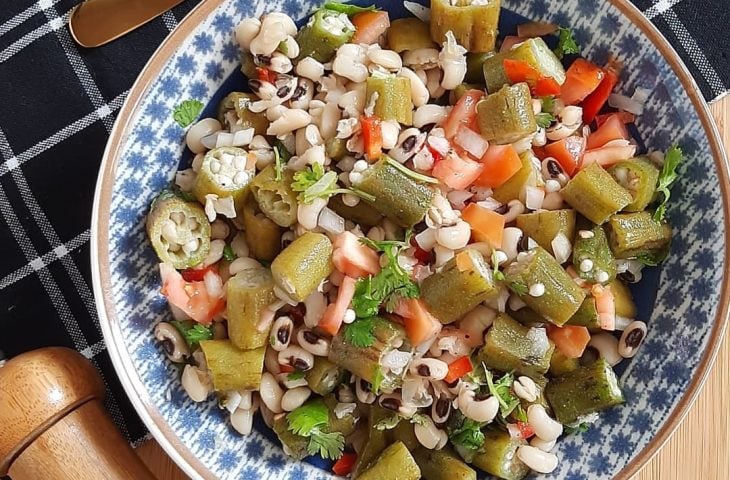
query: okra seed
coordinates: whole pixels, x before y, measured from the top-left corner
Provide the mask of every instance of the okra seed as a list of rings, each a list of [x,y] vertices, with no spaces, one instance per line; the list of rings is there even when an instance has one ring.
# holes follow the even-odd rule
[[[535,283],[529,287],[529,295],[533,297],[541,297],[545,292],[545,288],[544,284],[540,283]]]
[[[580,270],[585,273],[590,271],[592,270],[594,265],[592,260],[588,259],[583,259],[580,264]]]
[[[596,280],[601,283],[604,283],[608,281],[610,277],[608,273],[604,271],[601,270],[596,273]]]
[[[343,321],[347,324],[353,323],[356,318],[356,315],[354,311],[354,310],[348,308],[345,313]]]

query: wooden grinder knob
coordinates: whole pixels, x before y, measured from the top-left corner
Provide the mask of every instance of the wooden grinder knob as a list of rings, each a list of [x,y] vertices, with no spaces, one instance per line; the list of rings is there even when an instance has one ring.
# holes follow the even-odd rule
[[[9,360],[0,370],[0,476],[10,475],[13,480],[55,479],[62,480],[122,479],[153,480],[153,476],[117,430],[103,407],[104,386],[98,373],[89,361],[70,348],[50,347],[26,353]]]

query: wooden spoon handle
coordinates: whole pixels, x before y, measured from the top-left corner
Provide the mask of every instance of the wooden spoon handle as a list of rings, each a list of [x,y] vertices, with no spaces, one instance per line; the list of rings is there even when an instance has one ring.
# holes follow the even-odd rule
[[[0,476],[8,474],[15,480],[25,480],[49,478],[61,480],[123,479],[154,480],[153,476],[117,430],[102,405],[104,387],[99,375],[90,362],[76,352],[65,348],[52,347],[25,353],[8,361],[0,370]]]

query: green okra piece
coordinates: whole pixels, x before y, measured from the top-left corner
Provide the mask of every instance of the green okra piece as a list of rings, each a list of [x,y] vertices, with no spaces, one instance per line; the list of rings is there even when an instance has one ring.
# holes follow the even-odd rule
[[[565,209],[561,210],[545,210],[524,214],[518,215],[516,219],[516,226],[522,230],[526,236],[531,237],[539,245],[553,255],[552,241],[560,234],[563,234],[568,242],[572,241],[575,232],[576,214],[574,210],[570,209]]]
[[[412,125],[413,105],[411,98],[411,86],[410,79],[392,74],[375,74],[368,77],[366,85],[366,104],[370,104],[374,95],[375,95],[373,114],[384,121],[393,120],[405,125]]]
[[[502,430],[488,429],[484,432],[485,437],[485,441],[480,450],[473,454],[471,461],[472,464],[490,474],[504,480],[520,480],[526,476],[530,471],[529,467],[520,461],[516,454],[518,448],[528,443],[524,440],[511,438],[510,434]]]
[[[421,472],[412,455],[402,442],[396,442],[384,449],[382,452],[367,470],[363,472],[357,478],[361,480],[419,480],[421,477]]]
[[[486,59],[494,55],[494,52],[471,52],[466,54],[467,70],[464,80],[465,82],[475,84],[483,84],[484,80],[483,69],[483,65]]]
[[[270,262],[278,255],[281,250],[281,238],[283,233],[282,228],[262,213],[256,201],[251,194],[244,202],[242,221],[244,228],[244,234],[251,256],[258,260]]]
[[[595,226],[589,230],[580,230],[576,236],[573,248],[573,256],[572,261],[575,268],[581,278],[592,283],[600,283],[605,285],[616,277],[616,265],[614,256],[609,245],[608,239],[602,227],[600,226]]]
[[[580,366],[580,362],[578,358],[572,358],[568,357],[556,348],[550,360],[550,364],[549,373],[554,376],[558,376],[577,370]]]
[[[248,269],[244,270],[229,279],[226,285],[226,310],[228,325],[228,335],[233,344],[242,349],[252,349],[265,346],[269,339],[269,329],[259,331],[259,323],[263,310],[277,300],[274,294],[274,282],[271,272],[266,268]]]
[[[246,350],[239,349],[231,341],[227,340],[204,340],[199,343],[205,357],[207,367],[210,372],[215,390],[221,392],[236,390],[258,390],[262,376],[265,351],[265,347]]]
[[[612,176],[596,163],[593,163],[576,174],[561,191],[561,195],[566,202],[594,224],[600,225],[606,222],[610,216],[626,207],[632,200],[631,194],[615,181]]]
[[[461,0],[455,4],[449,0],[431,0],[431,18],[430,22],[431,38],[440,45],[445,42],[447,32],[452,32],[458,44],[464,47],[470,52],[489,52],[495,49],[499,16],[500,12],[501,0],[491,0],[477,3],[470,0]]]
[[[443,266],[442,270],[426,278],[421,285],[421,296],[431,314],[444,324],[453,323],[484,301],[496,296],[499,292],[492,277],[492,271],[480,252],[473,249],[467,249],[460,252],[452,259]]]
[[[276,180],[276,170],[274,165],[269,165],[253,178],[250,186],[252,195],[256,200],[261,211],[268,217],[278,225],[282,227],[291,227],[297,220],[297,193],[292,189],[292,185],[294,172],[288,169],[284,169],[280,180]]]
[[[625,283],[618,279],[615,279],[607,285],[610,288],[614,298],[615,311],[616,315],[630,319],[636,318],[637,312],[636,306],[633,300],[632,294],[629,288]]]
[[[218,119],[222,125],[226,125],[226,121],[225,117],[226,113],[233,111],[236,115],[238,125],[243,129],[253,128],[256,135],[266,135],[266,131],[270,122],[266,117],[265,112],[254,113],[249,108],[250,104],[258,99],[255,94],[240,92],[232,92],[224,98],[219,105],[218,114]]]
[[[288,429],[288,423],[286,415],[281,415],[274,418],[272,428],[282,445],[284,453],[296,460],[302,460],[309,455],[308,450],[309,438],[295,434]]]
[[[653,263],[657,263],[665,258],[668,251],[672,233],[671,226],[665,221],[655,221],[651,212],[643,211],[634,213],[622,213],[611,216],[606,225],[606,231],[611,249],[616,258],[625,259],[643,257],[649,258]]]
[[[538,246],[526,252],[521,253],[517,260],[508,267],[505,274],[507,284],[522,300],[529,307],[548,321],[558,326],[565,324],[576,312],[585,298],[586,294],[573,280],[555,259],[544,249]]]
[[[615,180],[631,194],[633,200],[624,209],[624,211],[631,212],[638,212],[644,210],[653,200],[655,196],[657,182],[659,177],[659,170],[647,157],[638,157],[633,159],[619,162],[614,165],[608,170]]]
[[[547,45],[541,37],[529,39],[507,51],[498,53],[483,60],[483,74],[488,92],[492,93],[497,91],[510,82],[505,72],[504,65],[504,59],[523,61],[538,71],[540,77],[550,77],[562,86],[565,80],[565,71],[561,62]]]
[[[533,162],[534,156],[530,151],[520,154],[521,168],[513,176],[502,185],[493,189],[492,197],[501,203],[506,204],[511,200],[517,199],[524,203],[525,201],[526,187],[531,186],[537,186],[541,184],[541,174],[538,166]]]
[[[519,83],[511,86],[507,85],[497,92],[488,95],[477,103],[477,118],[482,136],[490,142],[498,144],[506,144],[513,143],[537,131],[537,125],[532,105],[532,99],[529,87],[526,83]]]
[[[352,207],[345,204],[342,200],[342,195],[336,195],[329,200],[328,207],[344,218],[365,227],[371,227],[379,225],[383,219],[383,215],[372,205],[362,200]]]
[[[394,428],[387,430],[389,443],[392,443],[396,441],[400,441],[412,452],[421,446],[415,434],[414,424],[407,420],[402,418]]]
[[[317,289],[321,282],[329,276],[333,269],[332,260],[333,246],[329,238],[325,234],[311,232],[307,232],[290,243],[275,259],[270,266],[276,285],[293,300],[301,302]]]
[[[590,365],[581,367],[552,380],[546,387],[546,396],[558,421],[564,424],[573,424],[583,416],[601,411],[624,402],[623,395],[612,367],[602,357]]]
[[[436,48],[435,44],[431,38],[430,34],[429,25],[417,18],[413,17],[392,20],[390,26],[387,31],[387,42],[390,49],[399,53],[406,51],[427,48]]]
[[[430,450],[419,446],[414,449],[410,449],[414,458],[420,469],[423,479],[428,480],[477,480],[476,471],[461,460],[454,452],[449,449],[435,450]]]
[[[325,144],[325,152],[328,157],[334,162],[338,162],[344,158],[348,153],[346,146],[346,140],[335,137],[327,140]]]
[[[309,56],[322,63],[330,61],[335,55],[336,50],[351,39],[356,29],[346,14],[326,9],[320,9],[313,14],[306,26],[301,29],[296,38],[298,44],[300,48],[299,60]]]
[[[242,51],[240,56],[241,66],[241,71],[246,78],[251,79],[258,79],[258,74],[256,70],[257,66],[254,60],[254,56],[248,51]]]
[[[359,183],[355,185],[358,189],[375,197],[375,201],[370,204],[398,225],[405,228],[409,228],[422,221],[432,202],[435,195],[433,188],[426,184],[418,181],[408,175],[388,162],[388,157],[383,155],[379,161],[365,170]]]
[[[213,194],[219,198],[232,197],[236,212],[240,212],[247,195],[249,186],[255,174],[255,162],[250,162],[246,151],[237,147],[219,147],[206,153],[194,183],[192,193],[201,204],[206,204],[206,195]]]
[[[370,404],[368,410],[368,427],[366,431],[367,437],[362,449],[359,453],[353,473],[353,478],[357,479],[361,473],[365,471],[370,465],[386,447],[388,444],[387,433],[383,430],[374,428],[380,421],[392,415],[392,412],[383,408],[376,404]]]
[[[338,385],[344,381],[346,374],[345,369],[331,362],[326,357],[315,357],[313,367],[305,373],[305,378],[310,389],[315,393],[323,396],[332,393]]]
[[[210,243],[211,227],[203,208],[195,202],[187,202],[171,190],[165,190],[157,196],[152,203],[146,221],[146,231],[151,244],[160,261],[164,263],[169,263],[176,269],[185,269],[193,267],[201,263],[210,252]]]
[[[490,369],[494,369],[503,372],[513,372],[531,377],[538,378],[548,371],[552,354],[555,346],[548,338],[545,328],[524,326],[504,313],[500,313],[487,333],[485,340],[485,344],[478,353],[478,361]]]
[[[587,295],[576,312],[566,323],[565,325],[582,326],[592,329],[600,329],[601,327],[594,297]]]
[[[355,431],[357,420],[353,414],[345,414],[342,418],[338,418],[334,411],[335,408],[339,402],[333,394],[328,394],[323,396],[322,400],[328,409],[328,427],[330,432],[336,432],[341,433],[345,438]]]
[[[462,83],[457,85],[452,92],[453,94],[453,103],[456,103],[467,91],[472,90],[484,90],[484,86],[480,84],[472,83]]]
[[[505,312],[511,317],[527,327],[541,327],[548,323],[545,319],[529,307],[525,306],[517,310],[512,310],[508,305]]]
[[[353,345],[347,338],[347,327],[341,328],[337,335],[332,339],[328,359],[335,364],[347,370],[371,384],[373,388],[378,387],[387,391],[391,391],[401,384],[402,377],[389,371],[384,371],[381,367],[381,361],[385,355],[399,348],[404,343],[405,333],[401,326],[380,317],[372,317],[373,326],[374,340],[371,346],[365,347]]]

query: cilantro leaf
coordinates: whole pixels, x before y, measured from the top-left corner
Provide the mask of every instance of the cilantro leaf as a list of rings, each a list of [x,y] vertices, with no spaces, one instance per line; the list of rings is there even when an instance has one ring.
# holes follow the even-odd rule
[[[230,244],[226,244],[223,251],[223,258],[227,261],[231,262],[234,261],[237,257],[238,256],[234,253]]]
[[[329,410],[320,397],[308,402],[287,414],[286,418],[288,426],[288,430],[297,435],[309,438],[307,450],[310,455],[319,455],[326,459],[336,459],[340,457],[344,448],[344,437],[341,432],[328,432]]]
[[[562,60],[565,55],[572,54],[580,54],[580,48],[574,38],[572,30],[568,28],[558,27],[558,33],[559,37],[558,41],[558,45],[554,52],[557,57]]]
[[[346,341],[357,347],[364,348],[372,346],[375,340],[375,317],[369,317],[371,318],[360,319],[348,325],[347,326],[344,333]]]
[[[453,445],[469,450],[479,450],[483,445],[485,441],[485,436],[481,429],[483,424],[470,419],[455,411],[453,419],[448,428],[448,436]]]
[[[499,270],[499,260],[497,257],[497,250],[493,250],[491,257],[491,260],[493,268],[492,276],[494,281],[504,281],[505,277],[504,273]]]
[[[375,197],[359,190],[350,188],[339,188],[337,183],[338,177],[336,172],[330,171],[325,173],[322,164],[316,163],[306,169],[295,173],[292,188],[294,191],[299,192],[298,198],[300,202],[306,203],[310,203],[317,198],[329,199],[332,195],[343,193],[353,194],[366,200],[374,201]]]
[[[172,321],[171,324],[176,327],[183,337],[192,351],[198,347],[200,341],[213,339],[213,331],[212,327],[207,327],[198,323],[195,323],[191,321]]]
[[[554,111],[555,105],[555,98],[556,97],[552,96],[541,97],[542,110],[543,112],[547,112],[551,113]]]
[[[318,429],[317,428],[309,438],[309,442],[307,448],[307,452],[311,455],[319,455],[325,459],[336,460],[342,455],[344,448],[345,440],[344,435],[340,432],[324,432]]]
[[[203,103],[197,100],[191,99],[184,101],[175,107],[173,111],[173,119],[177,122],[180,127],[185,128],[192,124],[197,118],[203,108]]]
[[[668,250],[665,249],[664,251],[660,252],[646,253],[638,255],[636,258],[637,261],[647,266],[656,266],[664,260],[668,254]]]
[[[678,177],[677,169],[679,165],[683,160],[683,152],[675,143],[666,153],[664,163],[657,182],[656,192],[662,196],[661,201],[654,214],[654,220],[658,221],[662,221],[665,215],[667,203],[670,197],[670,188]]]
[[[591,424],[586,422],[584,422],[575,426],[565,425],[564,427],[564,431],[566,434],[579,433],[583,433],[587,432],[590,428]]]
[[[275,181],[281,181],[283,177],[283,164],[284,164],[280,150],[279,146],[274,146],[273,149],[275,156]]]
[[[521,403],[518,397],[511,392],[511,387],[515,377],[510,373],[503,375],[495,384],[492,373],[484,365],[483,367],[486,375],[486,379],[489,391],[498,400],[500,407],[500,415],[504,418],[510,415],[515,408]]]
[[[519,295],[526,295],[528,292],[528,288],[526,284],[521,282],[513,282],[508,285],[508,286],[512,291]]]
[[[373,277],[369,276],[361,279],[356,282],[355,291],[351,305],[352,308],[358,318],[363,318],[370,317],[377,315],[382,299],[373,292]]]
[[[545,129],[550,127],[555,120],[555,118],[552,113],[543,112],[536,115],[535,118],[538,126]]]
[[[371,389],[372,393],[376,395],[379,393],[381,385],[384,379],[385,379],[381,368],[378,364],[375,374],[375,377],[371,385]]]
[[[514,417],[519,421],[526,423],[528,422],[528,418],[526,413],[524,409],[520,403],[516,408],[513,413]]]
[[[373,427],[377,430],[381,431],[393,429],[399,424],[402,419],[402,417],[396,413],[385,417],[378,421]]]
[[[378,9],[373,5],[366,7],[361,7],[356,5],[345,3],[328,2],[324,4],[324,9],[346,14],[346,15],[350,17],[362,12],[371,11],[375,11]]]
[[[292,372],[287,375],[287,380],[289,381],[293,381],[298,380],[304,378],[305,374],[303,371],[301,371],[297,370],[297,371]]]

